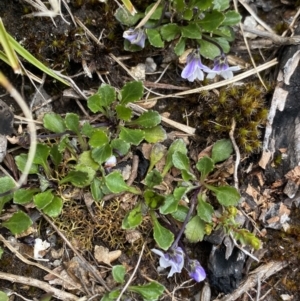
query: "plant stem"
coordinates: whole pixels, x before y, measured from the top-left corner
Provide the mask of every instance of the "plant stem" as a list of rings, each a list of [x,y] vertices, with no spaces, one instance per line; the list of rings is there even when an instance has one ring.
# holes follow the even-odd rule
[[[180,231],[177,236],[175,241],[173,243],[171,247],[172,248],[176,248],[181,237],[184,232],[186,226],[189,221],[190,218],[196,206],[197,202],[197,196],[200,191],[200,187],[196,187],[198,188],[195,190],[191,199],[191,203],[190,207],[183,224],[180,230]]]

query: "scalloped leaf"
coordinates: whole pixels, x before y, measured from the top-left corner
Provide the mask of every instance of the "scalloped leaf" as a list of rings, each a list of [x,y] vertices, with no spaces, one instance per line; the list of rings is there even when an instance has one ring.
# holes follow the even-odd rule
[[[103,145],[105,146],[97,147],[93,149],[91,154],[94,161],[98,163],[100,165],[106,161],[106,160],[112,156],[112,149],[110,145],[108,144]]]
[[[36,195],[40,190],[38,189],[30,189],[21,188],[14,192],[13,198],[13,202],[16,204],[20,204],[21,205],[26,204],[32,201],[35,194]]]
[[[43,126],[47,129],[55,133],[62,133],[66,131],[66,128],[65,123],[62,117],[59,115],[55,113],[46,113],[43,118]]]
[[[124,266],[122,265],[116,265],[115,266],[114,265],[112,269],[112,273],[113,279],[116,281],[114,282],[120,283],[124,283],[125,279],[126,270]]]
[[[67,128],[72,131],[76,133],[77,134],[79,133],[80,129],[79,116],[77,114],[71,113],[67,113],[65,117],[65,123]]]
[[[94,113],[100,112],[104,113],[105,112],[104,108],[107,108],[115,99],[116,101],[116,92],[114,88],[107,84],[102,83],[97,92],[97,93],[92,96],[88,98],[87,104],[90,110]]]
[[[205,184],[206,187],[212,191],[213,191],[217,199],[221,205],[226,206],[236,206],[238,203],[241,197],[239,193],[236,189],[236,188],[229,186],[224,186],[216,187],[211,185]]]
[[[213,145],[212,152],[212,159],[214,163],[222,162],[223,161],[229,158],[233,151],[233,149],[231,141],[228,139],[223,139],[218,141]]]
[[[179,35],[181,31],[180,32],[180,28],[177,24],[171,23],[169,24],[163,25],[160,29],[161,35],[163,39],[169,42],[173,40]]]
[[[133,187],[127,185],[124,180],[123,177],[119,171],[114,171],[106,176],[105,177],[105,183],[109,190],[113,193],[119,193],[127,191],[135,194],[139,194],[140,192],[136,189]]]
[[[8,176],[5,176],[0,178],[0,193],[3,193],[8,191],[16,187],[16,185],[12,178]],[[10,194],[0,197],[0,212],[2,211],[4,204],[10,201],[13,197],[13,193],[10,193]]]
[[[119,138],[123,140],[128,143],[138,146],[145,137],[145,132],[139,129],[131,129],[124,127],[119,127],[121,128],[119,136]]]
[[[69,182],[76,187],[83,187],[87,185],[88,185],[89,181],[88,176],[88,174],[89,173],[78,170],[71,170],[73,171],[69,171],[69,173],[61,180],[59,182],[60,185]]]
[[[145,134],[145,140],[149,143],[154,143],[161,142],[167,139],[167,135],[165,129],[160,125],[155,126],[157,127],[149,128],[144,128],[143,130]]]
[[[187,223],[185,231],[184,230],[185,235],[189,242],[194,243],[198,242],[203,240],[205,233],[205,222],[201,220],[201,218],[197,215],[196,215]]]
[[[153,230],[153,236],[156,242],[161,249],[166,250],[171,246],[174,240],[174,234],[169,230],[164,227],[159,223],[157,219],[156,219],[152,221],[154,225]]]
[[[159,298],[163,293],[165,289],[165,287],[161,284],[155,281],[153,281],[151,282],[143,285],[135,286],[129,286],[128,289],[130,291],[137,293],[142,296],[143,300],[146,301],[151,301],[158,300]]]
[[[108,143],[109,141],[109,139],[105,131],[101,130],[102,129],[98,129],[93,132],[89,141],[89,145],[92,147],[100,147]]]
[[[148,173],[145,179],[145,184],[150,188],[152,188],[157,185],[161,184],[161,183],[163,179],[160,172],[159,172],[155,169]]]
[[[208,203],[204,200],[201,194],[199,194],[198,197],[197,213],[200,218],[204,221],[208,223],[210,223],[212,219],[212,216],[214,212],[214,208]]]
[[[25,213],[23,211],[19,211],[15,213],[14,213],[10,219],[2,223],[2,226],[6,227],[8,229],[15,235],[19,234],[27,230],[33,223],[29,216]]]
[[[143,219],[143,216],[141,210],[141,204],[139,203],[136,207],[127,213],[122,222],[122,229],[130,229],[134,228],[138,226],[142,223]]]
[[[129,108],[123,105],[119,104],[120,105],[117,105],[115,109],[116,109],[117,117],[122,120],[127,121],[131,120],[133,114],[132,109]]]
[[[148,189],[143,194],[145,202],[150,209],[158,209],[162,204],[163,206],[164,200],[165,202],[165,197],[159,194],[152,190]]]
[[[161,37],[160,33],[158,29],[146,29],[146,33],[149,41],[151,45],[155,47],[160,48],[164,47],[164,42]]]
[[[154,111],[150,110],[141,114],[138,118],[127,123],[129,125],[138,125],[144,128],[150,128],[154,127],[160,123],[161,121],[161,117],[157,111]]]
[[[48,205],[50,204],[54,197],[51,190],[47,190],[47,191],[36,194],[33,198],[34,204],[35,204],[37,208],[42,210],[44,208]]]
[[[43,210],[44,213],[51,217],[56,217],[60,215],[63,207],[63,203],[62,199],[57,196],[54,196],[54,197],[49,205],[46,206]]]
[[[120,92],[121,104],[124,105],[128,104],[130,102],[134,102],[139,100],[142,98],[144,90],[143,83],[140,81],[130,81],[132,82],[127,82],[123,87]]]
[[[201,180],[203,181],[212,170],[213,172],[214,166],[215,168],[214,163],[212,159],[206,156],[204,156],[197,162],[196,166],[197,170],[201,173]]]
[[[182,27],[181,28],[182,37],[186,38],[195,39],[201,39],[202,35],[201,30],[199,25],[195,23],[191,23],[186,26]]]
[[[15,157],[15,161],[18,168],[21,172],[24,172],[24,169],[26,164],[28,160],[28,154],[23,153]],[[38,165],[36,164],[32,164],[28,173],[29,174],[37,174],[38,172]]]

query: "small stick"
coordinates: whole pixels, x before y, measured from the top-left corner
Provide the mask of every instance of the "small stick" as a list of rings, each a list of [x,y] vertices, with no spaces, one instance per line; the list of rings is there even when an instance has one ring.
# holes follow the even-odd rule
[[[234,187],[238,190],[239,190],[239,186],[238,175],[237,176],[238,171],[238,167],[240,163],[240,152],[235,140],[234,135],[235,128],[236,126],[236,122],[234,118],[232,120],[232,124],[231,129],[229,133],[230,138],[234,148],[236,155],[236,157],[234,169]]]
[[[39,288],[47,292],[47,293],[51,293],[58,299],[66,301],[75,301],[79,299],[77,296],[55,288],[47,283],[36,279],[7,273],[1,272],[0,273],[0,279],[6,280],[15,283],[19,283]]]

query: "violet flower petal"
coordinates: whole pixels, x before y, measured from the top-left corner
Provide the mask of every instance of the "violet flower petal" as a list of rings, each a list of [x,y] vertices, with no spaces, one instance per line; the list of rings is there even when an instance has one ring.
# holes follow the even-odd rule
[[[123,33],[123,37],[131,43],[139,46],[143,49],[145,45],[146,35],[143,29],[140,28],[135,30],[131,28],[129,29]]]
[[[200,265],[199,261],[195,260],[190,260],[189,263],[189,276],[195,280],[196,282],[200,282],[204,280],[206,277],[206,273],[202,266]]]

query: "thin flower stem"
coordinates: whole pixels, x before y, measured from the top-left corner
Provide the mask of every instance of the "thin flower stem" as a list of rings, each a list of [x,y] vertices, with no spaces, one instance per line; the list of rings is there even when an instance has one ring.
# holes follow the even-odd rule
[[[183,224],[180,230],[180,231],[177,236],[171,247],[171,249],[172,249],[176,248],[181,237],[190,218],[196,206],[197,202],[197,196],[200,190],[200,189],[198,186],[197,188],[193,195],[191,199],[191,203],[190,207]]]

